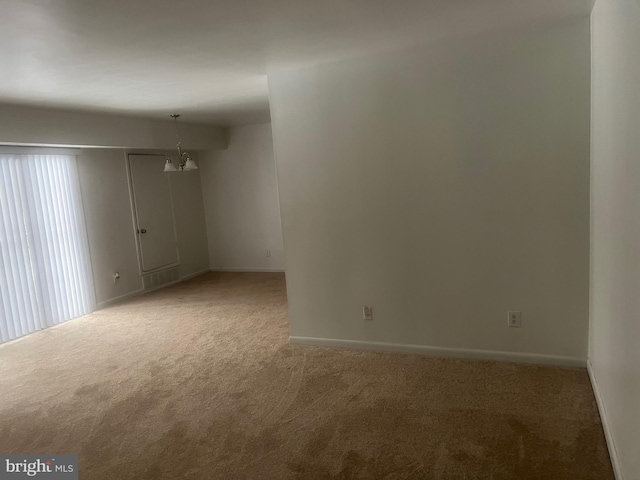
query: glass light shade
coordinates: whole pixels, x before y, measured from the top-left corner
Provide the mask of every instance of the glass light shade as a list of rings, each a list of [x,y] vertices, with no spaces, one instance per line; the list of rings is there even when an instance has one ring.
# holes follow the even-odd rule
[[[177,169],[173,164],[171,160],[167,158],[166,161],[164,168],[164,172],[173,172],[177,171]]]
[[[184,166],[183,170],[187,171],[191,170],[195,170],[199,168],[197,166],[193,159],[189,158],[186,162]]]

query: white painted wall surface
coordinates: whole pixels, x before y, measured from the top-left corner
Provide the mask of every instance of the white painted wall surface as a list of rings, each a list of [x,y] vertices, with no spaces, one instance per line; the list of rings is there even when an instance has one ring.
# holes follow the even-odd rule
[[[61,110],[0,104],[0,144],[7,143],[26,145],[31,144],[80,146],[93,146],[152,149],[174,149],[176,144],[175,126],[169,116],[172,112],[167,112],[166,122],[99,113],[74,112]],[[221,128],[188,124],[188,115],[179,120],[179,130],[181,142],[190,150],[213,150],[225,148],[226,144]]]
[[[229,129],[228,150],[207,153],[201,156],[200,168],[207,224],[211,270],[283,271],[284,267],[282,234],[271,128],[271,124],[260,124]],[[266,257],[266,250],[271,250],[271,257]]]
[[[180,256],[180,277],[186,277],[209,270],[209,257],[205,216],[201,183],[200,170],[169,173],[175,214],[176,227]],[[194,154],[194,160],[200,165],[199,157]]]
[[[268,75],[284,239],[291,336],[523,353],[568,357],[584,362],[587,352],[589,263],[589,20],[585,18],[536,31],[475,39],[453,46],[443,45]],[[507,329],[507,310],[522,310],[523,328]],[[373,321],[362,321],[362,305],[373,305]]]
[[[640,477],[640,297],[637,292],[640,284],[640,3],[636,0],[598,0],[592,14],[592,147],[591,168],[592,186],[591,209],[591,321],[589,358],[609,436],[613,459],[620,478],[631,480]]]

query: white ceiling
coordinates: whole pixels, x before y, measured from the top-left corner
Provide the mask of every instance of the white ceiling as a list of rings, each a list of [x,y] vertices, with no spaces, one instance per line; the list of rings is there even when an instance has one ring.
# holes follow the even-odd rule
[[[299,67],[463,35],[471,35],[498,28],[515,28],[589,14],[594,0],[13,0],[0,0],[0,101],[162,118],[173,112],[182,113],[185,122],[228,126],[269,121],[267,70]]]

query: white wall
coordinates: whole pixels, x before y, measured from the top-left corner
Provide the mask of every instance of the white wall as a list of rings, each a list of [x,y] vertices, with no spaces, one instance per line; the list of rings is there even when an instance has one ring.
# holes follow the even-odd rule
[[[407,51],[268,75],[282,218],[292,339],[331,339],[526,353],[529,359],[576,363],[584,363],[587,354],[589,262],[589,19],[585,18],[524,34],[472,39],[457,45]],[[509,329],[506,325],[506,310],[523,311],[523,329]],[[374,321],[362,321],[362,305],[373,305]]]
[[[213,152],[203,156],[200,166],[207,224],[211,270],[280,271],[284,269],[282,236],[271,128],[270,123],[229,129],[228,150]],[[271,257],[266,257],[266,250],[271,250]]]
[[[640,284],[640,58],[638,48],[640,44],[640,3],[636,0],[598,0],[592,14],[592,147],[591,170],[592,181],[591,256],[591,321],[589,359],[608,433],[614,464],[618,470],[619,478],[636,479],[640,474],[640,301],[638,291]]]
[[[48,145],[91,146],[154,149],[174,149],[176,144],[175,127],[167,112],[166,122],[99,113],[75,112],[60,110],[0,104],[0,144],[12,144],[27,145],[31,144]],[[191,150],[213,150],[225,148],[225,141],[221,128],[185,124],[182,117],[179,121],[179,130],[181,142]]]

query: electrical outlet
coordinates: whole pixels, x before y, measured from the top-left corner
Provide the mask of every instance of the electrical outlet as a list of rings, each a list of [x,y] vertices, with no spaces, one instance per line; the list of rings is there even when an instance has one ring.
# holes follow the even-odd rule
[[[522,315],[520,311],[509,311],[508,314],[508,327],[513,328],[520,328],[522,325]]]
[[[114,284],[118,282],[120,280],[120,276],[119,272],[114,272],[113,276],[113,280]]]
[[[363,319],[366,320],[372,320],[373,318],[373,311],[372,307],[368,306],[363,306]]]
[[[267,257],[271,257],[271,250],[269,249],[267,249],[265,253],[266,258]]]

